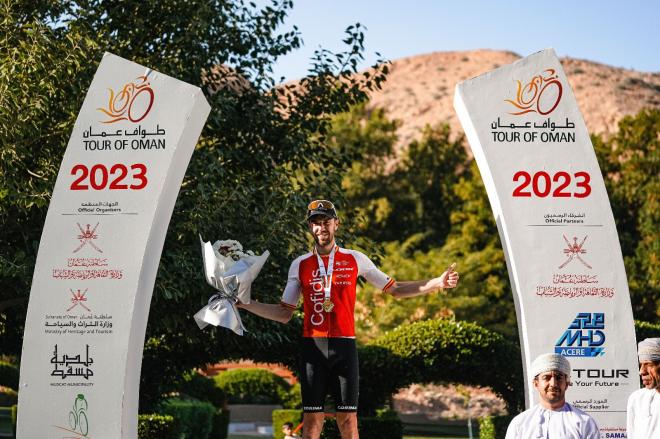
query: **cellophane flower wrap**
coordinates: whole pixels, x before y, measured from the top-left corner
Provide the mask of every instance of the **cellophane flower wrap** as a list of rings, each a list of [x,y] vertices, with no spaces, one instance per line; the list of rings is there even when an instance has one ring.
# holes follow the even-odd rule
[[[204,241],[200,235],[200,241],[202,249],[204,271],[207,282],[217,291],[209,300],[208,304],[194,315],[194,319],[201,330],[208,325],[221,326],[229,329],[242,336],[245,330],[235,303],[240,302],[245,304],[250,303],[251,285],[261,270],[269,255],[268,250],[258,256],[251,251],[244,251],[240,242],[233,240],[219,240],[212,244]]]

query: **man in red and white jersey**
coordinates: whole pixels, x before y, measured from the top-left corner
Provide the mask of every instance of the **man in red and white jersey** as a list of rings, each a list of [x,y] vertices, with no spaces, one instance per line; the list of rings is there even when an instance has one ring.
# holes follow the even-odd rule
[[[377,288],[398,298],[421,295],[456,286],[459,278],[453,264],[440,276],[429,280],[398,282],[381,272],[369,258],[359,251],[339,248],[335,242],[335,235],[340,223],[334,205],[328,200],[315,200],[308,205],[307,221],[315,242],[313,251],[296,258],[291,265],[285,289],[280,304],[265,304],[254,301],[239,306],[259,316],[284,323],[290,320],[302,295],[304,323],[300,370],[300,377],[303,407],[303,438],[308,439],[318,439],[323,425],[325,396],[329,390],[335,400],[337,422],[343,439],[358,439],[357,422],[358,388],[359,375],[354,323],[354,311],[358,277],[361,276]]]

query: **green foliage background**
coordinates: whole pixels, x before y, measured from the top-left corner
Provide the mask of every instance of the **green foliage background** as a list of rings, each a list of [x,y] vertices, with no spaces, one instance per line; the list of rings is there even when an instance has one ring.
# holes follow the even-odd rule
[[[214,377],[216,385],[219,388],[227,395],[228,403],[233,404],[278,404],[282,405],[287,401],[289,392],[291,385],[285,380],[279,376],[267,370],[255,368],[256,369],[234,369],[226,371]]]
[[[278,31],[293,2],[286,0],[275,0],[262,8],[242,1],[136,1],[111,2],[91,0],[34,2],[2,0],[0,23],[0,226],[3,230],[0,246],[0,353],[19,354],[31,278],[42,229],[55,178],[78,111],[104,50],[204,88],[212,109],[182,185],[166,239],[153,297],[142,369],[159,373],[142,373],[141,410],[149,410],[163,393],[173,388],[184,371],[218,359],[251,356],[256,360],[294,363],[300,319],[287,326],[246,315],[243,322],[252,329],[245,338],[231,337],[219,329],[200,333],[188,316],[205,304],[211,292],[202,277],[197,233],[208,239],[233,238],[259,253],[268,248],[273,256],[255,284],[255,295],[262,301],[278,301],[291,258],[308,248],[303,216],[308,200],[340,193],[341,171],[352,158],[324,147],[331,116],[365,100],[368,91],[379,87],[388,68],[385,62],[362,74],[355,73],[364,53],[364,34],[361,25],[348,26],[343,42],[345,50],[336,54],[320,48],[310,61],[309,75],[296,86],[286,84],[273,89],[272,64],[278,57],[298,48],[301,42],[297,29]],[[351,242],[356,223],[345,221],[345,238]],[[220,64],[230,68],[215,69]]]
[[[400,122],[389,119],[384,111],[365,107],[369,91],[379,88],[389,69],[385,62],[364,73],[356,73],[364,52],[364,33],[360,24],[347,28],[341,53],[319,49],[310,61],[309,74],[297,84],[277,85],[271,66],[280,57],[302,45],[297,28],[280,31],[293,5],[290,0],[275,0],[261,8],[240,0],[201,1],[150,0],[114,2],[97,0],[0,0],[0,229],[0,353],[19,355],[32,273],[53,184],[77,114],[103,52],[109,51],[203,88],[213,108],[186,174],[169,228],[154,291],[143,362],[140,409],[149,411],[163,394],[180,384],[183,372],[216,360],[247,357],[295,366],[301,322],[299,314],[287,327],[244,313],[244,322],[251,330],[242,339],[219,328],[200,333],[188,316],[205,304],[211,292],[201,276],[197,233],[208,239],[235,238],[257,253],[267,249],[273,255],[252,289],[259,301],[278,302],[290,261],[309,247],[302,215],[310,198],[326,197],[336,201],[343,223],[340,244],[367,251],[389,273],[400,280],[426,278],[440,274],[451,261],[458,261],[462,285],[455,290],[398,302],[366,285],[360,289],[356,314],[359,340],[377,349],[386,332],[404,324],[441,325],[424,321],[443,318],[474,322],[489,331],[483,340],[498,336],[517,343],[517,326],[505,261],[493,217],[476,165],[465,152],[465,140],[444,125],[426,127],[420,138],[395,155],[396,129]],[[660,110],[646,110],[622,120],[614,137],[593,136],[593,143],[604,175],[621,242],[636,319],[656,323],[660,314],[658,275],[658,197]],[[431,359],[451,354],[436,346],[427,348]]]

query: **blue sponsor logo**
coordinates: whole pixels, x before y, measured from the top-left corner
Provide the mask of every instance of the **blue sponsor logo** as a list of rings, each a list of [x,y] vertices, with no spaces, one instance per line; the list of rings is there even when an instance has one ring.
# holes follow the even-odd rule
[[[556,343],[555,348],[555,353],[568,357],[592,357],[603,356],[605,352],[604,344],[606,339],[604,331],[605,327],[605,313],[578,313],[576,317]]]

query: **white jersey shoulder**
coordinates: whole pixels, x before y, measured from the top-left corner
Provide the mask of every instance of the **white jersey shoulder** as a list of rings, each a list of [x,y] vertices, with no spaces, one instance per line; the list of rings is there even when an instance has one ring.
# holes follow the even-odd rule
[[[365,255],[360,251],[342,248],[340,251],[350,254],[354,257],[358,268],[358,275],[364,277],[370,284],[379,289],[386,291],[396,282],[390,277],[377,268],[375,264]]]
[[[294,259],[290,266],[286,285],[281,300],[281,304],[291,307],[297,307],[302,289],[299,274],[299,270],[300,262],[310,257],[314,253],[308,252]]]

